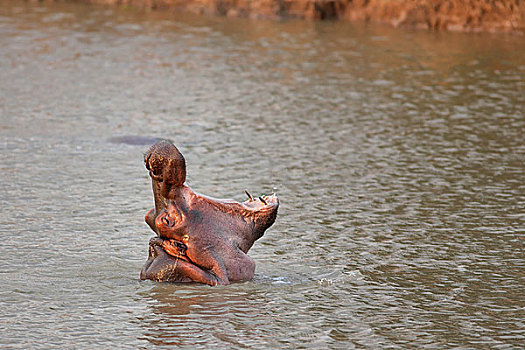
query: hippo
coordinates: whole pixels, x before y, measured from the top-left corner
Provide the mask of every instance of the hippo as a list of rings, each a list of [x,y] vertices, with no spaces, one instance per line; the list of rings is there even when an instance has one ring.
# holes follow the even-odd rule
[[[279,204],[278,198],[274,195],[255,198],[245,191],[249,199],[242,203],[231,200],[220,200],[196,193],[186,183],[186,163],[184,157],[170,141],[162,140],[152,145],[145,155],[145,165],[151,176],[155,207],[146,214],[145,221],[158,237],[151,238],[149,244],[149,256],[141,271],[140,278],[144,280],[175,282],[198,282],[210,285],[226,285],[232,282],[249,280],[253,278],[255,269],[255,262],[246,254],[253,245],[275,221]]]

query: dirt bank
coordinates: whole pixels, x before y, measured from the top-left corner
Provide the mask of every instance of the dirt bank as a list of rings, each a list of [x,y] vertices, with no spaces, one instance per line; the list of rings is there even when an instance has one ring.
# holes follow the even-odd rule
[[[395,26],[404,26],[437,30],[469,31],[510,32],[525,33],[525,1],[521,0],[79,0],[86,2],[110,4],[166,10],[179,10],[233,17],[266,18],[276,19],[284,18],[359,20],[375,22],[389,23]]]

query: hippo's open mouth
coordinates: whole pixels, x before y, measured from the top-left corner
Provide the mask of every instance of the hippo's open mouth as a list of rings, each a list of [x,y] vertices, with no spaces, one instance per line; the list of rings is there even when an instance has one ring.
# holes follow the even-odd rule
[[[270,196],[264,195],[254,198],[246,189],[244,193],[248,196],[248,200],[242,203],[244,206],[252,210],[264,209],[265,207],[269,207],[278,204],[278,200],[274,193]]]
[[[239,202],[231,200],[217,200],[206,196],[198,195],[201,199],[213,205],[221,211],[229,213],[238,212],[242,216],[252,216],[256,218],[260,218],[267,217],[267,214],[274,212],[279,203],[277,196],[275,194],[269,195],[262,195],[258,197],[254,197],[245,189],[245,193],[249,198],[243,202]],[[161,232],[158,239],[163,241],[161,245],[168,255],[178,258],[182,258],[198,266],[200,265],[191,260],[186,254],[187,246],[185,243],[189,237],[184,234],[180,239],[172,237],[164,237]],[[173,221],[164,216],[161,218],[162,226],[172,227],[174,225]],[[269,218],[273,222],[274,218]]]

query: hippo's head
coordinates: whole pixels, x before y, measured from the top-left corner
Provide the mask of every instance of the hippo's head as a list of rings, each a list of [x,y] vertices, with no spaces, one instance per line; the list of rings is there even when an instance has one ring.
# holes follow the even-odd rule
[[[147,279],[180,281],[188,278],[210,284],[222,283],[226,284],[230,281],[248,279],[252,277],[255,264],[246,254],[256,240],[260,238],[276,219],[279,202],[275,195],[254,198],[247,192],[248,200],[242,203],[230,200],[218,200],[196,193],[184,183],[186,175],[185,159],[175,146],[167,141],[161,141],[152,146],[145,155],[145,164],[151,175],[155,200],[155,209],[146,214],[146,221],[159,237],[154,241],[148,261],[143,269],[141,277]],[[164,253],[158,253],[161,246],[169,256],[183,259],[185,268],[190,270],[178,271]],[[171,271],[169,277],[165,277],[166,271]]]

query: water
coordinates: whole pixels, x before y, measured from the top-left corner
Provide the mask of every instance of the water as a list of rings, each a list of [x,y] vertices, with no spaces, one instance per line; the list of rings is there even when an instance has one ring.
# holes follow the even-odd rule
[[[237,348],[414,348],[521,348],[525,340],[525,271],[524,267],[525,197],[525,39],[521,36],[422,32],[346,23],[271,22],[187,16],[72,4],[40,4],[2,0],[0,8],[0,69],[1,233],[0,347],[5,348]],[[138,278],[152,234],[142,219],[153,204],[151,186],[141,158],[151,141],[160,137],[173,139],[188,161],[188,183],[196,191],[217,197],[244,200],[244,188],[255,194],[276,192],[282,201],[277,222],[249,252],[257,264],[254,281],[213,288],[203,285],[158,284]]]

